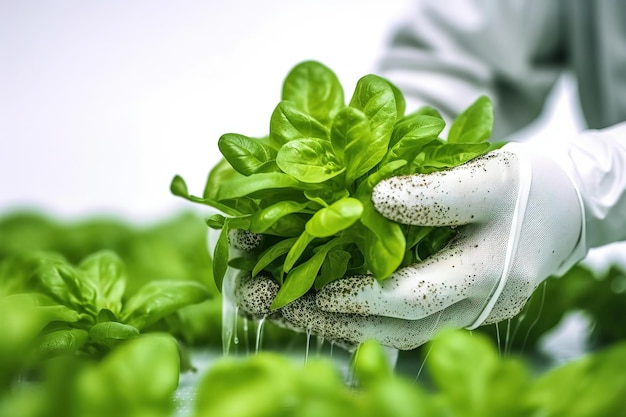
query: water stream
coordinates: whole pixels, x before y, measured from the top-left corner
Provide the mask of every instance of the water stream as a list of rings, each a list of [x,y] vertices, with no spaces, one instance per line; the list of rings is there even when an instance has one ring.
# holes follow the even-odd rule
[[[236,339],[238,344],[237,329],[237,324],[238,308],[235,299],[235,289],[237,277],[237,271],[230,268],[228,268],[222,283],[222,347],[223,353],[226,357],[230,352],[231,345]]]

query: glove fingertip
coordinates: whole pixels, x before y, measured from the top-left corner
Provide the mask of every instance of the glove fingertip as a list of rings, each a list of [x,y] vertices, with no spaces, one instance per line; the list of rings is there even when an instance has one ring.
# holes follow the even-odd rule
[[[247,280],[243,282],[237,287],[235,292],[239,307],[244,311],[255,317],[264,317],[272,314],[271,305],[279,289],[279,284],[270,278],[262,276],[258,276]]]
[[[359,296],[365,289],[374,287],[375,278],[369,275],[357,275],[344,278],[333,282],[321,288],[317,293],[315,300],[318,308],[324,311],[340,313],[369,314],[368,302],[360,302]]]
[[[262,242],[263,238],[262,234],[255,233],[242,229],[234,229],[229,232],[228,239],[229,243],[233,248],[244,251],[251,251],[259,247]]]

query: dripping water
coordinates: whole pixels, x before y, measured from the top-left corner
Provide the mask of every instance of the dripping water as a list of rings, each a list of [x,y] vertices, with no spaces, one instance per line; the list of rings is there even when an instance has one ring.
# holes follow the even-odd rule
[[[500,334],[500,330],[499,323],[496,322],[494,325],[496,330],[496,335],[498,350],[498,356],[500,357],[502,356],[501,339]]]
[[[312,331],[311,328],[307,328],[306,331],[306,339],[305,356],[304,360],[305,364],[308,362],[309,352],[311,339],[311,335]]]
[[[397,349],[383,346],[383,348],[389,369],[394,369],[396,368],[399,356],[399,350]]]
[[[233,339],[233,343],[236,348],[239,343],[238,330],[238,329],[239,307],[235,305],[234,312],[233,324],[234,330]]]
[[[531,332],[533,328],[538,322],[540,319],[544,305],[545,301],[546,289],[547,282],[545,280],[542,285],[541,303],[540,304],[537,316],[534,320],[530,325],[526,333],[522,346],[522,352],[524,349]]]
[[[432,349],[432,346],[429,346],[427,351],[425,355],[419,368],[415,378],[414,381],[418,381],[420,377],[424,367]]]
[[[242,324],[244,335],[244,342],[246,351],[246,355],[250,355],[249,338],[249,321],[247,317],[242,318]]]
[[[233,338],[236,338],[237,327],[237,309],[234,294],[237,276],[235,271],[229,268],[226,273],[222,284],[222,343],[223,353],[226,357],[230,353],[231,343],[233,343]]]
[[[417,381],[419,378],[422,372],[432,348],[432,345],[429,347],[427,352],[423,359],[418,371],[414,380]],[[433,336],[436,332],[437,328],[442,315],[442,311],[440,311],[435,321],[434,322],[430,332],[431,338],[431,340]],[[472,330],[469,330],[469,334],[472,335]]]
[[[505,344],[504,351],[505,357],[510,351],[512,346],[511,333],[511,318],[507,319],[506,333],[505,338]]]
[[[319,335],[317,335],[316,338],[316,355],[319,356],[321,355],[325,339],[323,336]]]
[[[262,346],[263,329],[266,318],[265,316],[259,320],[257,324],[255,346],[255,353],[258,354]]]

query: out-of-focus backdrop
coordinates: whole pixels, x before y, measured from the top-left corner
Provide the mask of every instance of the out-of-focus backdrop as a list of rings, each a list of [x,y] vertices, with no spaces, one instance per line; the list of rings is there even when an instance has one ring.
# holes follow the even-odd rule
[[[19,208],[36,208],[57,216],[72,218],[107,213],[138,221],[152,220],[180,209],[199,209],[169,194],[169,182],[175,173],[184,176],[192,193],[201,193],[208,170],[218,159],[217,138],[227,131],[259,136],[267,133],[269,117],[278,100],[283,78],[295,63],[307,59],[320,60],[335,71],[349,94],[359,77],[374,71],[391,32],[411,6],[411,0],[348,0],[290,1],[284,0],[164,1],[1,0],[0,5],[0,214]],[[566,134],[577,131],[580,125],[571,87],[565,79],[552,97],[550,109],[543,119],[525,134]]]

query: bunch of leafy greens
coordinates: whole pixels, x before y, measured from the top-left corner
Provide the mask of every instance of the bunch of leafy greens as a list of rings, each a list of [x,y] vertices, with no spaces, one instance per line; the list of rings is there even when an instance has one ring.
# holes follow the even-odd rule
[[[443,247],[453,235],[452,229],[402,225],[385,218],[376,211],[371,200],[372,189],[381,180],[390,176],[431,172],[459,165],[492,149],[489,139],[493,122],[492,104],[488,98],[480,97],[451,124],[446,141],[439,138],[445,123],[438,111],[428,106],[405,116],[405,101],[400,91],[388,81],[375,75],[366,75],[359,80],[348,106],[344,101],[344,91],[335,74],[319,62],[307,61],[294,67],[284,81],[281,100],[271,116],[269,136],[258,139],[232,133],[221,136],[218,145],[224,159],[211,171],[202,197],[190,195],[183,179],[175,175],[171,185],[172,192],[191,201],[209,205],[227,215],[217,214],[208,219],[209,227],[222,228],[213,259],[213,274],[219,289],[229,261],[228,242],[229,230],[240,229],[266,236],[258,252],[241,259],[230,260],[232,265],[256,275],[264,271],[282,285],[271,307],[279,308],[303,295],[313,287],[317,289],[332,281],[348,274],[372,273],[378,280],[388,278],[397,268],[420,261]]]

